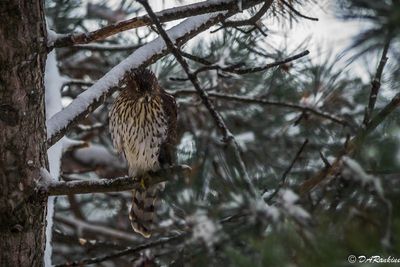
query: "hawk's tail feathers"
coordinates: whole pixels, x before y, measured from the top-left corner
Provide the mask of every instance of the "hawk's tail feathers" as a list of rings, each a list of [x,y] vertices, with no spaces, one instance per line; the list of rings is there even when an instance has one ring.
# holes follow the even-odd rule
[[[140,234],[146,238],[149,238],[151,235],[151,229],[155,222],[156,216],[155,207],[158,190],[157,184],[145,189],[143,188],[132,191],[133,195],[132,207],[129,214],[129,218],[131,222],[131,225],[134,231]]]

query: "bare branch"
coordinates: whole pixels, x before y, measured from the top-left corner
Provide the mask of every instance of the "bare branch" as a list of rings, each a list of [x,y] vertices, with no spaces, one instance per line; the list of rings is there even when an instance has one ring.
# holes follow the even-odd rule
[[[388,59],[386,55],[387,55],[390,44],[390,39],[388,39],[385,44],[379,64],[374,78],[372,82],[371,83],[371,89],[369,99],[368,107],[366,108],[363,122],[365,126],[369,123],[370,117],[373,112],[381,84],[381,79],[384,67]]]
[[[151,19],[147,16],[141,16],[115,23],[94,31],[86,33],[74,33],[63,36],[55,40],[54,47],[64,47],[79,44],[86,44],[97,40],[101,40],[121,32],[139,27],[151,25],[152,23]],[[156,14],[160,22],[166,22],[209,13],[220,11],[234,11],[238,13],[237,0],[221,0],[217,1],[207,1],[169,9],[164,10]],[[243,8],[248,8],[264,1],[261,0],[249,0],[244,2]]]
[[[256,25],[256,24],[266,12],[271,7],[273,0],[265,0],[264,3],[264,4],[257,13],[250,18],[245,20],[237,21],[228,21],[223,23],[223,27],[238,27],[243,26]]]
[[[375,115],[364,129],[355,137],[353,141],[352,140],[353,145],[359,146],[359,142],[363,142],[364,138],[378,127],[387,117],[389,115],[397,108],[400,106],[400,93],[397,93],[392,99],[379,113]]]
[[[204,72],[210,70],[219,70],[230,73],[241,74],[255,73],[256,72],[264,71],[271,68],[285,64],[292,61],[296,60],[309,54],[310,52],[307,50],[302,52],[291,57],[289,57],[283,60],[268,64],[265,65],[260,67],[246,68],[240,68],[240,66],[244,64],[241,63],[226,67],[222,67],[218,65],[213,65],[207,64],[207,66],[202,67],[196,70],[193,74],[196,75],[202,72]],[[177,78],[171,78],[174,80],[184,81],[189,79]]]
[[[55,182],[40,184],[37,190],[42,194],[51,195],[60,195],[81,194],[92,193],[109,192],[124,191],[134,189],[138,189],[142,187],[142,185],[140,181],[131,177],[118,177],[120,178],[109,179],[83,180],[79,180],[64,182]],[[154,173],[148,173],[152,178],[149,184],[156,184],[165,181],[170,180],[173,174],[183,173],[188,171],[189,167],[185,165],[180,165],[160,170]]]
[[[267,203],[272,200],[282,187],[285,185],[287,176],[290,172],[296,162],[300,157],[304,149],[308,143],[308,139],[306,139],[303,143],[301,147],[300,147],[292,161],[288,167],[282,175],[281,180],[277,187],[276,187],[274,191],[265,201]],[[263,193],[263,194],[266,193],[267,189],[265,189]]]
[[[89,258],[78,261],[70,262],[62,264],[56,265],[54,266],[57,267],[78,266],[82,266],[90,264],[98,263],[106,261],[115,258],[136,253],[144,250],[150,248],[166,244],[175,241],[179,240],[185,237],[185,234],[177,234],[179,235],[175,235],[168,237],[161,238],[155,241],[145,243],[141,245],[123,250],[118,252],[103,256],[102,256],[95,258]]]
[[[301,13],[297,10],[291,5],[284,0],[281,0],[282,3],[289,8],[292,12],[298,16],[303,18],[306,19],[314,21],[318,21],[320,19],[316,18],[307,16]]]
[[[351,127],[351,125],[344,119],[332,114],[322,111],[318,109],[307,106],[291,103],[267,100],[265,99],[245,96],[241,96],[228,94],[209,92],[207,96],[214,97],[229,100],[241,102],[246,103],[266,105],[281,107],[288,108],[310,113],[317,116],[330,120],[341,125]],[[176,91],[170,91],[173,95],[188,94],[193,94],[196,92],[192,90],[178,90]]]
[[[189,59],[195,61],[204,65],[211,65],[213,64],[209,61],[203,58],[187,53],[183,51],[181,51],[182,56],[184,56],[184,57]]]

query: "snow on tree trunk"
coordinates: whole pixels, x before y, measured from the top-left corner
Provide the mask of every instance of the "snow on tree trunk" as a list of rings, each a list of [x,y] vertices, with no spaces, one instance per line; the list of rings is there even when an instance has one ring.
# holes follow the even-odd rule
[[[45,76],[45,92],[46,114],[46,120],[62,109],[61,98],[61,89],[63,81],[58,69],[55,50],[53,50],[48,56],[46,63]],[[44,258],[45,266],[52,266],[51,258],[52,252],[51,240],[52,238],[52,232],[54,209],[54,205],[55,197],[49,197],[47,204],[47,214],[46,219],[47,223],[46,230],[46,246]],[[64,138],[63,138],[47,150],[48,155],[50,175],[51,175],[52,179],[58,180],[60,169],[60,162],[62,154],[63,142]]]

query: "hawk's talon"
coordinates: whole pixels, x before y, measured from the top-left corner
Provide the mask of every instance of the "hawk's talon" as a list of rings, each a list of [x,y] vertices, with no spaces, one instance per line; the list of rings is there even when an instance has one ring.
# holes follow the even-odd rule
[[[141,184],[142,189],[146,189],[146,187],[144,177],[141,177],[140,182],[140,186]]]

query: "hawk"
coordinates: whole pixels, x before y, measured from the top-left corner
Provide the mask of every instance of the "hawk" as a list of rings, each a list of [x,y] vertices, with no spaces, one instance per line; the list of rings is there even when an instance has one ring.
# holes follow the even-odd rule
[[[149,171],[156,171],[167,165],[172,165],[175,157],[175,148],[177,113],[177,106],[174,97],[161,88],[156,77],[153,72],[147,69],[142,68],[134,70],[130,73],[127,79],[126,86],[117,97],[109,114],[109,128],[114,146],[119,153],[123,154],[127,162],[129,176],[135,177],[141,179],[141,188],[133,191],[133,200],[129,215],[133,230],[147,238],[151,236],[151,228],[154,224],[155,220],[155,201],[161,185],[146,186],[143,179]]]

